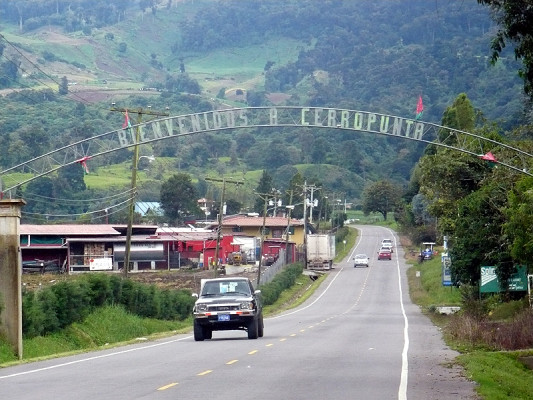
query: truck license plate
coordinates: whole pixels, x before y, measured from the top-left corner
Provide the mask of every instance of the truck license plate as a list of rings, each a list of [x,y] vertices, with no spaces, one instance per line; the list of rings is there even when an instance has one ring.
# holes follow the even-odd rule
[[[218,321],[229,321],[230,319],[230,314],[218,314]]]

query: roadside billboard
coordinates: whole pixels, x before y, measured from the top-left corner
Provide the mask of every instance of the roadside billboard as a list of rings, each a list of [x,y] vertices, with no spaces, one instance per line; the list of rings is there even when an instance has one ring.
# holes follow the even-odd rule
[[[480,293],[496,293],[504,291],[501,287],[496,271],[496,267],[492,266],[481,266],[481,276]],[[511,276],[508,282],[508,291],[528,291],[527,266],[516,266],[517,272]]]

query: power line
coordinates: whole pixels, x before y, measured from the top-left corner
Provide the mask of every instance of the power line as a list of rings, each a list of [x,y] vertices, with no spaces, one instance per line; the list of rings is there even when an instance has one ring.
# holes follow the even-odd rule
[[[64,202],[65,204],[74,203],[74,204],[79,203],[88,203],[101,202],[107,200],[114,199],[126,196],[132,193],[132,189],[128,189],[127,191],[112,195],[98,198],[86,199],[76,199],[58,198],[50,197],[32,193],[24,193],[25,198],[33,200],[37,202],[46,202],[52,200],[58,202]]]
[[[19,54],[31,65],[36,69],[43,74],[60,87],[61,83],[55,80],[52,76],[48,74],[32,61],[13,44],[9,41],[1,34],[0,35],[0,39],[2,39],[8,44]],[[79,98],[83,103],[88,104],[86,100],[80,97],[73,93],[72,95]],[[52,88],[46,84],[37,80],[39,82],[50,88],[55,91],[55,88]],[[4,54],[3,56],[7,59],[7,58]],[[14,61],[9,60],[12,62]]]
[[[82,212],[84,213],[61,214],[43,213],[38,213],[22,211],[21,214],[31,216],[54,217],[60,217],[64,218],[68,217],[72,217],[95,214],[104,212],[109,214],[108,210],[111,208],[115,208],[121,206],[125,206],[120,209],[126,208],[133,196],[132,196],[117,204],[113,206],[100,209],[92,211]]]

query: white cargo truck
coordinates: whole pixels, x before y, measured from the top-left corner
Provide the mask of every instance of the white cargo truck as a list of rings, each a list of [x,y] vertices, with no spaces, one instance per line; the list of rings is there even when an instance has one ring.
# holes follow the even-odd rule
[[[307,269],[324,270],[328,270],[332,268],[333,262],[335,255],[335,236],[328,234],[307,234]]]

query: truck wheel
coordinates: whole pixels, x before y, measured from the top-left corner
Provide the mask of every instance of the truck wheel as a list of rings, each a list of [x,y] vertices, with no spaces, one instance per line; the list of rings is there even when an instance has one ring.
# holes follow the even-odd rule
[[[248,325],[247,329],[248,335],[248,339],[257,339],[258,337],[258,319],[253,319]]]
[[[212,339],[212,330],[207,327],[204,327],[203,331],[204,335],[204,338],[207,339]]]
[[[205,339],[204,334],[204,328],[199,324],[197,320],[194,320],[194,340],[197,341],[202,341]]]
[[[263,315],[261,314],[258,324],[258,335],[259,337],[263,337],[264,333],[264,326],[263,319]]]

